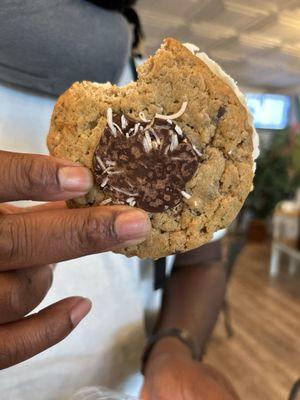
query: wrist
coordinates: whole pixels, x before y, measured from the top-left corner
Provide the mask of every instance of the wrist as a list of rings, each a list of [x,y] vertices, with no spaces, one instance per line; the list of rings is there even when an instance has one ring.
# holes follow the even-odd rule
[[[154,344],[144,366],[144,374],[147,375],[147,373],[151,368],[151,367],[156,361],[162,357],[181,357],[190,359],[191,361],[193,360],[190,349],[182,342],[178,338],[169,336],[161,339]]]

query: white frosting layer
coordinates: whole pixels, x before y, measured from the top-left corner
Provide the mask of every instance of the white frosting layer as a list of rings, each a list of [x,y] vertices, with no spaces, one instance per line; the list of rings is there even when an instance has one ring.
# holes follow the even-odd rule
[[[253,118],[251,114],[248,109],[245,97],[238,87],[234,80],[226,73],[224,71],[217,63],[208,57],[206,53],[200,52],[199,48],[193,44],[185,43],[184,46],[205,63],[213,73],[223,80],[228,86],[230,86],[236,95],[240,102],[247,111],[248,115],[248,120],[253,129],[253,138],[252,136],[253,144],[253,153],[252,153],[254,164],[254,170],[255,172],[256,165],[255,161],[259,155],[259,137],[256,130],[253,125]]]

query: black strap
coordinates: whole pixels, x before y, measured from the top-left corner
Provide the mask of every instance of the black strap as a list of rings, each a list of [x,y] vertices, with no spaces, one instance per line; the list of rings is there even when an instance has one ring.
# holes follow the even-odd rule
[[[154,261],[154,290],[163,289],[165,288],[167,280],[166,269],[166,259],[165,257]]]
[[[158,333],[153,335],[149,338],[142,357],[142,365],[141,372],[144,373],[146,364],[153,348],[156,343],[162,339],[166,337],[175,337],[184,344],[190,349],[192,358],[195,360],[200,361],[202,357],[201,351],[197,345],[193,340],[187,330],[183,330],[176,328],[167,329],[163,330]]]

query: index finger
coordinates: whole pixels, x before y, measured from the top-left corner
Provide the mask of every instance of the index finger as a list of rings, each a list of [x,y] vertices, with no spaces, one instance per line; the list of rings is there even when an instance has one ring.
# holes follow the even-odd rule
[[[38,155],[0,151],[0,202],[18,200],[35,200],[42,201],[65,200],[81,196],[88,192],[93,184],[93,179],[91,173],[88,169],[66,160],[61,160],[50,156]]]

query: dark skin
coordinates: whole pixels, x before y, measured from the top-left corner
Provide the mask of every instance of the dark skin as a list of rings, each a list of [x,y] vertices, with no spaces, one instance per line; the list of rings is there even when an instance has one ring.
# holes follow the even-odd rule
[[[223,375],[207,364],[192,359],[190,349],[176,338],[168,337],[159,341],[153,348],[145,368],[145,380],[141,395],[143,400],[237,400],[238,397],[230,383]],[[174,327],[187,330],[198,345],[200,349],[204,348],[211,333],[224,298],[225,288],[225,281],[224,270],[218,262],[208,264],[188,265],[176,268],[176,260],[175,267],[164,294],[162,306],[156,329],[158,331]]]
[[[92,304],[86,299],[74,296],[60,301],[35,314],[26,317],[44,298],[52,284],[53,263],[103,251],[115,249],[144,241],[149,233],[150,226],[147,214],[140,210],[122,206],[102,207],[74,210],[67,209],[63,200],[81,196],[87,192],[93,184],[90,171],[70,162],[51,157],[0,152],[0,368],[6,368],[23,361],[58,343],[72,331],[90,310]],[[176,339],[169,338],[161,341],[154,347],[146,366],[145,381],[142,395],[145,400],[192,400],[196,399],[233,400],[237,398],[224,377],[207,365],[192,360],[188,348]],[[202,349],[210,334],[224,295],[224,278],[221,267],[214,265],[197,267],[186,264],[186,267],[175,268],[166,290],[157,329],[176,327],[188,329]],[[24,209],[10,205],[4,202],[23,199],[50,201],[43,205]]]
[[[89,170],[67,161],[45,156],[12,153],[0,151],[0,365],[0,369],[9,367],[30,358],[64,339],[78,324],[90,310],[91,304],[89,300],[76,296],[64,299],[35,314],[25,316],[41,303],[52,283],[53,271],[53,263],[124,246],[128,243],[138,243],[144,241],[149,233],[150,225],[147,214],[140,210],[129,207],[99,207],[77,210],[67,209],[63,200],[81,196],[93,186],[93,180]],[[50,203],[24,209],[3,203],[9,200],[35,200],[50,201]]]

